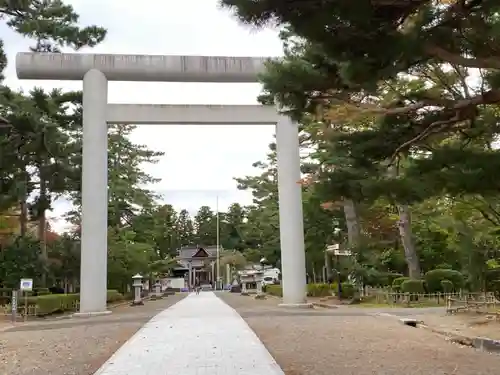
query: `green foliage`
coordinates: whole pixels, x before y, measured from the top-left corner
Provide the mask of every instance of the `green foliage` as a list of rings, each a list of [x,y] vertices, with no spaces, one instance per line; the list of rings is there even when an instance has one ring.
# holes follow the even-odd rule
[[[34,297],[29,297],[27,300],[28,305],[32,305],[36,306],[37,315],[42,316],[69,311],[76,311],[78,300],[79,302],[79,294],[50,294]],[[24,306],[24,299],[19,299],[20,306]]]
[[[11,243],[5,245],[0,248],[0,281],[4,287],[17,288],[21,278],[32,278],[36,284],[41,277],[40,268],[40,255],[38,242],[29,238],[19,238]]]
[[[351,299],[355,297],[356,295],[356,286],[352,283],[348,282],[345,282],[341,283],[341,298],[344,299]]]
[[[324,297],[331,296],[337,292],[338,288],[336,284],[307,284],[307,297]],[[354,297],[356,292],[356,288],[354,284],[347,282],[343,282],[341,285],[341,299],[350,299]],[[282,297],[282,285],[266,285],[266,293],[276,296]]]
[[[425,293],[425,288],[424,281],[422,280],[405,280],[400,284],[400,288],[401,292],[406,293],[417,294],[421,294]]]
[[[36,311],[38,316],[43,316],[58,313],[71,311],[75,311],[80,298],[79,294],[45,294],[43,295],[34,296],[27,299],[28,306],[36,306]],[[116,290],[107,290],[107,303],[115,303],[123,300],[124,296]],[[24,299],[19,299],[18,303],[21,310],[24,305]]]
[[[357,231],[367,237],[372,255],[358,261],[356,273],[362,269],[407,273],[400,263],[403,253],[412,277],[443,266],[465,272],[472,290],[485,289],[486,262],[497,259],[499,216],[497,169],[500,161],[500,154],[493,145],[499,134],[498,107],[500,100],[500,54],[494,46],[500,42],[498,8],[495,1],[449,2],[392,2],[312,1],[291,4],[280,0],[220,0],[221,5],[230,8],[240,21],[259,27],[271,23],[280,29],[285,52],[284,56],[268,62],[261,78],[264,90],[261,99],[262,103],[279,105],[301,123],[305,138],[313,150],[310,156],[312,163],[304,171],[311,179],[317,199],[340,207],[350,199],[360,210],[347,221],[348,242],[351,247],[354,240],[359,243],[353,223],[362,223],[363,231]],[[380,211],[388,220],[366,213],[380,208],[380,200],[387,206]],[[397,216],[404,212],[409,219],[406,226],[399,225]],[[319,257],[308,257],[308,264],[321,262]],[[394,233],[395,227],[402,231]]]
[[[279,297],[282,297],[283,294],[282,287],[281,285],[266,285],[266,289],[265,292],[271,295]]]
[[[59,47],[69,47],[77,50],[86,46],[93,47],[103,41],[106,35],[106,30],[100,27],[94,26],[89,26],[83,28],[79,26],[79,15],[75,13],[72,5],[67,5],[62,1],[42,1],[28,0],[21,2],[8,2],[1,7],[0,12],[7,25],[18,33],[37,42],[33,49],[37,51],[47,52],[52,51],[59,51]]]
[[[107,303],[114,303],[122,301],[124,299],[124,295],[116,290],[107,290]]]
[[[195,238],[196,244],[205,245],[209,244],[211,245],[216,244],[217,238],[217,219],[215,214],[209,206],[201,206],[194,218],[194,228],[196,233]]]
[[[364,284],[369,286],[376,287],[384,287],[391,286],[395,279],[403,277],[403,275],[398,273],[386,272],[382,272],[372,268],[373,269],[369,269],[367,273],[363,279]]]
[[[334,291],[336,290],[336,286],[333,284],[308,284],[307,287],[307,296],[314,297],[322,297],[331,296]]]
[[[454,285],[453,284],[450,280],[444,279],[445,280],[441,280],[440,284],[441,286],[441,290],[445,293],[452,293],[454,289]]]
[[[391,286],[392,286],[392,289],[397,292],[401,291],[401,286],[404,282],[409,280],[409,278],[407,277],[399,277],[395,279],[394,279]]]
[[[48,295],[46,294],[51,294],[50,290],[47,288],[34,288],[33,291],[33,295],[37,296]]]
[[[429,293],[444,292],[441,282],[444,280],[449,280],[452,284],[454,289],[458,290],[464,287],[465,283],[464,276],[459,272],[454,270],[446,269],[436,269],[427,272],[424,277],[427,289]]]

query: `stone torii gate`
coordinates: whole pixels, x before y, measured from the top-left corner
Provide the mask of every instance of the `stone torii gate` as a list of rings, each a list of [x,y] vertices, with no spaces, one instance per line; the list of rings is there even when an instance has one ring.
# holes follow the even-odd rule
[[[119,55],[33,53],[19,53],[15,59],[18,79],[51,80],[83,80],[83,144],[80,303],[80,315],[107,314],[106,303],[107,275],[107,230],[108,198],[107,194],[108,172],[107,160],[108,156],[107,125],[112,124],[275,124],[278,166],[279,212],[283,294],[283,305],[298,306],[306,303],[306,280],[300,172],[298,125],[272,108],[258,105],[162,105],[108,104],[108,81],[202,82],[228,82],[241,83],[258,82],[257,76],[267,58],[237,57]]]

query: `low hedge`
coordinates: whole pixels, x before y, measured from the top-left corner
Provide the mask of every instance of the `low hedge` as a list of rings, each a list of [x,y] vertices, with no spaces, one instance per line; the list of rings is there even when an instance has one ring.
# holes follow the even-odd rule
[[[356,286],[353,284],[349,282],[345,282],[341,283],[341,298],[344,299],[351,299],[355,297],[356,293]]]
[[[39,296],[51,294],[49,288],[36,288],[33,290],[34,294],[34,295]]]
[[[326,297],[331,295],[337,292],[337,284],[307,284],[307,297]],[[350,299],[354,297],[356,290],[355,286],[352,283],[344,282],[341,285],[341,298]],[[283,296],[282,287],[281,285],[266,285],[265,292],[271,295],[281,297]]]
[[[76,294],[59,294],[57,295],[49,294],[46,295],[28,297],[27,302],[29,306],[36,306],[37,315],[50,315],[50,314],[68,311],[72,311],[76,310],[80,295]],[[24,298],[21,298],[18,303],[19,308],[22,310],[25,300]]]
[[[279,297],[282,297],[282,289],[281,285],[266,285],[265,287],[265,291],[267,294]]]
[[[409,277],[399,277],[395,279],[394,278],[392,285],[392,289],[396,292],[400,292],[401,290],[401,286],[405,281],[410,280]]]
[[[333,292],[337,290],[336,284],[331,284],[318,283],[314,284],[307,284],[307,296],[312,297],[324,297],[331,296]]]
[[[36,306],[37,315],[49,315],[51,314],[69,311],[75,311],[81,295],[76,293],[74,294],[50,294],[28,297],[27,301],[29,306]],[[124,300],[124,296],[116,290],[107,290],[107,303],[114,303]],[[21,309],[24,305],[25,299],[20,297],[18,305]]]
[[[425,284],[423,280],[417,280],[409,279],[411,280],[406,280],[401,283],[400,288],[401,292],[406,293],[417,294],[421,294],[425,293]]]
[[[453,289],[456,290],[462,289],[465,285],[465,279],[462,273],[458,271],[450,269],[435,269],[427,272],[424,276],[425,281],[428,292],[431,293],[444,292],[441,282],[444,280],[449,280],[453,285]]]
[[[112,303],[119,302],[125,300],[125,296],[121,293],[116,290],[108,290],[107,293],[107,301],[108,303]]]

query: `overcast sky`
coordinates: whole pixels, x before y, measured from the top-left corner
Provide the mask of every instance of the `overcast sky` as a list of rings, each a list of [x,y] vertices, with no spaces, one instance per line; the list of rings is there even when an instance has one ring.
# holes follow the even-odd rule
[[[282,53],[281,44],[275,30],[258,31],[241,25],[227,12],[219,9],[216,0],[147,0],[143,7],[133,0],[65,0],[72,5],[80,15],[82,24],[96,24],[109,29],[106,41],[90,51],[99,53],[242,56],[277,56]],[[233,177],[255,174],[252,163],[265,157],[274,132],[273,126],[156,126],[139,126],[132,138],[134,142],[145,144],[152,149],[165,152],[164,156],[158,164],[146,167],[148,172],[163,180],[153,188],[164,196],[164,201],[173,205],[178,209],[185,208],[192,212],[202,205],[215,206],[218,195],[219,207],[223,211],[231,202],[250,203],[251,199],[248,193],[237,191]],[[261,86],[257,84],[149,83],[110,82],[109,101],[116,103],[192,104],[255,104]],[[0,26],[0,34],[4,40],[10,63],[5,74],[8,86],[27,90],[37,86],[49,89],[57,87],[76,90],[81,88],[81,82],[29,81],[19,81],[15,75],[14,62],[15,53],[28,50],[29,42]],[[69,209],[68,203],[58,202],[50,216],[55,218]],[[54,226],[60,231],[64,226],[64,222],[52,220]]]

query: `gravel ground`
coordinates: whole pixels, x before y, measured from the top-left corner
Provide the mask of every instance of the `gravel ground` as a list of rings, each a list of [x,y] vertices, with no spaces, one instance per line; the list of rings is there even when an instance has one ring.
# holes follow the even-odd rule
[[[450,315],[441,314],[432,316],[422,315],[415,315],[415,319],[422,321],[427,325],[433,328],[470,337],[474,336],[485,337],[497,340],[500,340],[500,321],[494,319],[488,320],[485,315],[471,314],[464,314]]]
[[[376,316],[362,308],[342,308],[330,310],[290,310],[277,307],[278,300],[257,301],[252,298],[228,293],[218,294],[223,300],[237,310],[260,338],[283,369],[286,375],[330,375],[334,374],[351,375],[418,375],[474,375],[499,374],[500,356],[479,351],[447,342],[440,336],[425,330],[405,326],[395,319],[390,317]]]
[[[185,295],[176,295],[156,301],[147,301],[144,306],[136,307],[125,306],[114,309],[112,315],[90,318],[79,318],[46,320],[17,325],[0,333],[0,375],[91,375],[126,341],[153,316],[182,299]]]

